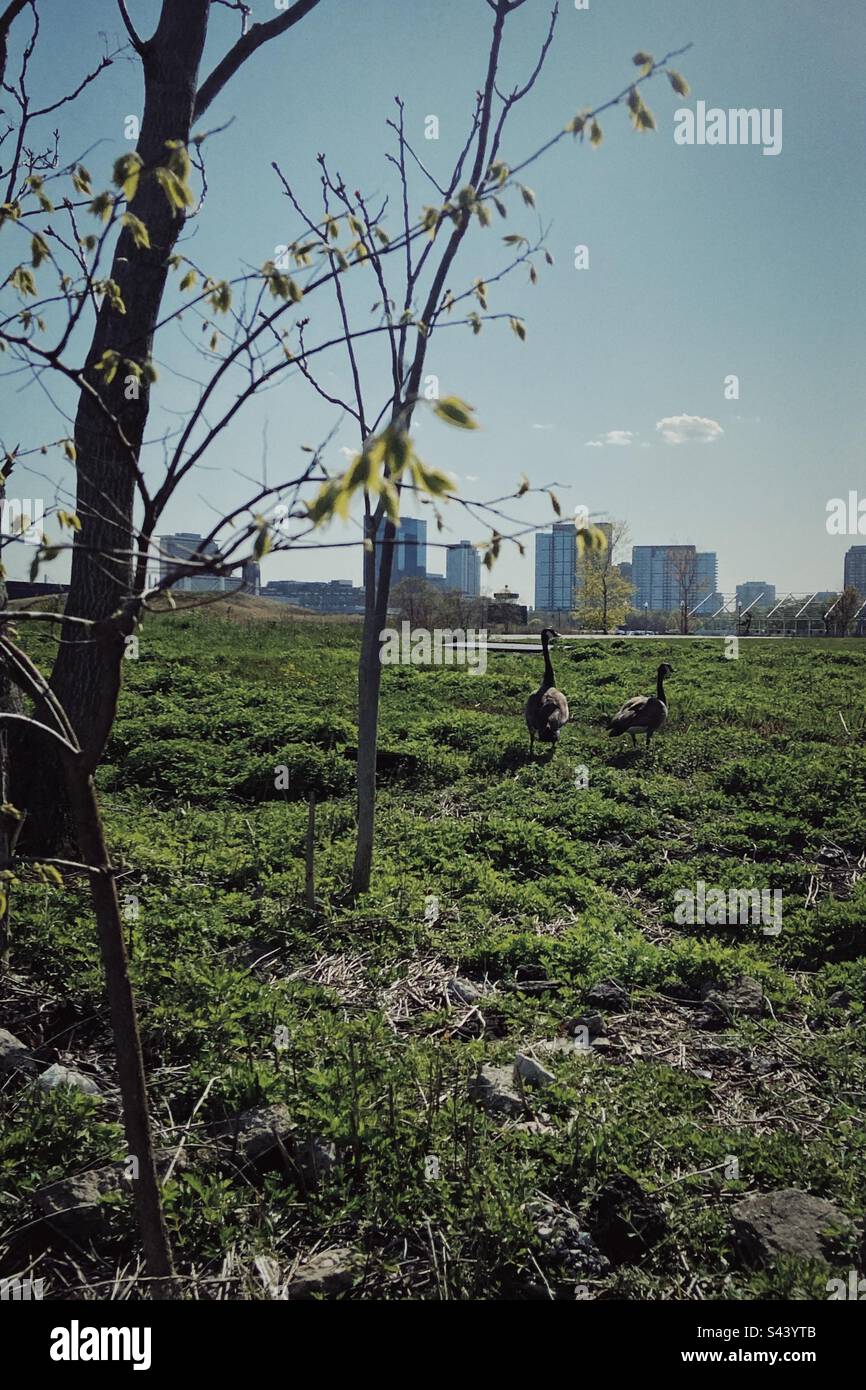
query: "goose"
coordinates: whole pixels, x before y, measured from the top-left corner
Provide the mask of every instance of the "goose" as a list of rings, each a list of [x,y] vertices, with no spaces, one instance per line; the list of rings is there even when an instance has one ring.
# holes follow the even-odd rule
[[[618,736],[626,732],[630,733],[633,746],[636,746],[636,733],[646,732],[646,743],[648,747],[652,734],[663,726],[668,716],[668,709],[664,687],[664,679],[673,674],[673,668],[667,663],[662,663],[657,670],[657,692],[655,696],[638,696],[627,700],[609,722],[608,733],[610,737]]]
[[[569,708],[566,698],[555,686],[555,678],[549,654],[550,639],[557,639],[559,635],[553,628],[546,628],[540,633],[545,662],[543,678],[537,690],[528,698],[525,708],[525,717],[530,739],[530,756],[532,756],[536,736],[542,742],[554,744],[558,741],[561,729],[569,721]]]

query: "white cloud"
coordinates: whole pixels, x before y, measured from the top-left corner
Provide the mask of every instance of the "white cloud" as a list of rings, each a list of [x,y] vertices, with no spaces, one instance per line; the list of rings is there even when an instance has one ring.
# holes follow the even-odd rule
[[[629,430],[612,430],[601,435],[598,439],[587,441],[586,447],[603,447],[608,445],[617,446],[630,446],[634,440],[634,432]]]
[[[718,422],[708,418],[682,414],[677,416],[665,417],[656,423],[656,429],[661,435],[662,441],[667,444],[676,445],[687,443],[711,443],[717,440],[724,432],[722,427]]]
[[[552,424],[533,423],[531,427],[535,430],[547,431],[552,430],[556,427]]]

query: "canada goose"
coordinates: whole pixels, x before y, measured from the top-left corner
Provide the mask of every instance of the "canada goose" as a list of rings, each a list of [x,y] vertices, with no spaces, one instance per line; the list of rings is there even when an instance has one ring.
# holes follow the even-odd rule
[[[555,688],[555,678],[549,654],[549,641],[558,637],[558,633],[549,627],[540,632],[545,664],[543,678],[537,690],[528,698],[525,708],[525,718],[530,737],[530,755],[532,757],[536,735],[542,742],[554,744],[558,741],[561,729],[569,721],[569,708],[565,696]]]
[[[663,680],[672,674],[672,667],[667,663],[662,663],[657,670],[657,692],[655,696],[638,696],[627,700],[609,722],[608,735],[614,737],[626,732],[630,733],[633,746],[636,746],[636,733],[646,732],[646,743],[648,747],[652,734],[662,727],[668,716],[668,707],[666,701]]]

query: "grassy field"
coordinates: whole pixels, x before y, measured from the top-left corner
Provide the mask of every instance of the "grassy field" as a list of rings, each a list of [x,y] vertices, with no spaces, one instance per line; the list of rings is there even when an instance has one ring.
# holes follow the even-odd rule
[[[541,673],[540,656],[490,654],[487,673],[390,667],[384,672],[377,858],[373,892],[352,907],[346,895],[353,845],[354,704],[358,625],[233,620],[215,610],[161,617],[143,631],[139,660],[126,662],[122,708],[99,779],[111,845],[129,872],[123,877],[158,1142],[182,1155],[164,1189],[179,1266],[198,1295],[265,1297],[309,1253],[338,1247],[355,1251],[353,1298],[575,1297],[734,1299],[826,1297],[827,1268],[791,1258],[753,1269],[731,1243],[730,1209],[745,1193],[797,1186],[861,1216],[866,1188],[864,987],[866,983],[866,651],[860,642],[742,642],[735,661],[715,641],[582,641],[555,652],[558,683],[570,700],[573,719],[552,759],[528,760],[522,704]],[[7,1087],[0,1091],[0,1219],[8,1268],[29,1260],[55,1296],[130,1265],[134,1239],[129,1198],[112,1196],[97,1235],[70,1245],[38,1223],[34,1194],[45,1184],[123,1157],[95,932],[83,887],[17,891],[12,977],[0,984],[0,1021],[47,1061],[58,1059],[99,1077],[107,1098]],[[697,884],[782,891],[782,932],[770,936],[758,925],[678,925],[675,894]],[[607,737],[603,721],[627,696],[652,689],[656,664],[671,660],[670,721],[649,754]],[[253,1107],[286,1105],[291,1129],[269,1173],[214,1145],[215,1126]],[[547,1087],[522,1086],[499,1114],[469,1091],[480,1064],[507,1067],[529,1052],[556,1078]],[[610,1200],[619,1182],[652,1214],[624,1254]],[[317,793],[316,911],[303,907],[306,797]],[[840,1239],[837,1266],[843,1278],[855,1260],[851,1238]],[[589,1050],[567,1044],[577,1025],[596,1037]],[[275,790],[276,767],[288,768],[288,790]]]

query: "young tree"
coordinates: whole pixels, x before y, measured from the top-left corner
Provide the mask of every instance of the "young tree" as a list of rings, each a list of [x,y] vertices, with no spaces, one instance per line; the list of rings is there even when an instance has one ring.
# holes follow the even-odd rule
[[[610,629],[623,624],[635,587],[620,574],[618,560],[628,541],[628,527],[624,521],[614,521],[599,528],[607,543],[594,548],[586,547],[579,556],[577,602],[574,617],[579,626],[609,633]]]
[[[145,97],[136,151],[123,155],[115,167],[126,201],[126,214],[109,220],[111,238],[101,237],[99,250],[112,256],[104,283],[108,291],[99,296],[84,367],[76,373],[79,397],[73,436],[78,478],[75,512],[81,522],[74,543],[67,615],[98,622],[108,619],[128,601],[133,585],[133,513],[142,442],[150,408],[147,371],[172,257],[193,203],[186,176],[193,121],[200,120],[237,71],[259,48],[284,34],[312,11],[321,0],[298,0],[266,22],[247,27],[248,7],[238,5],[243,33],[202,81],[200,70],[213,0],[162,0],[157,27],[148,39],[138,34],[125,0],[117,0],[118,11],[141,69]],[[57,655],[50,684],[71,720],[92,768],[100,759],[105,739],[105,693],[117,680],[117,654],[110,643],[94,645],[82,640],[82,628],[69,623]],[[28,127],[45,111],[34,109],[26,93],[27,71],[39,24],[37,0],[28,0],[27,6],[9,5],[0,26],[3,44],[13,20],[27,9],[33,16],[35,36],[25,50],[17,143],[10,167],[2,169],[8,213],[32,225],[32,212],[20,209],[21,183],[33,185],[34,170],[21,164]],[[128,390],[128,372],[116,371],[106,380],[105,362],[137,363],[142,390]],[[43,219],[38,231],[46,256],[51,245]],[[88,178],[79,171],[77,189],[85,197],[90,190]],[[41,180],[37,190],[48,201]]]
[[[668,547],[667,556],[679,603],[677,622],[682,635],[688,635],[691,609],[700,597],[705,593],[706,585],[699,577],[696,552],[693,546],[684,545]]]
[[[825,627],[828,635],[843,637],[849,633],[854,617],[862,605],[863,600],[855,587],[848,585],[831,605],[825,616]]]
[[[322,157],[325,224],[335,208],[354,219],[359,254],[374,276],[387,333],[386,368],[391,385],[386,400],[374,407],[349,330],[349,309],[336,281],[341,316],[347,336],[353,396],[339,403],[356,422],[362,447],[353,476],[364,485],[365,608],[358,690],[358,830],[352,884],[355,895],[369,889],[374,845],[378,714],[381,684],[380,635],[386,624],[396,530],[402,489],[422,487],[435,496],[452,497],[448,478],[417,468],[410,433],[415,410],[427,397],[440,417],[463,429],[476,428],[471,410],[456,396],[437,400],[435,391],[425,392],[425,372],[431,345],[457,304],[473,297],[478,306],[468,317],[474,332],[482,330],[481,309],[487,318],[506,317],[520,342],[526,339],[526,326],[514,314],[488,314],[488,302],[495,284],[523,264],[534,283],[538,273],[532,257],[543,250],[543,232],[533,241],[518,232],[503,237],[514,258],[494,275],[479,277],[461,290],[450,288],[469,231],[491,227],[495,213],[506,217],[508,195],[518,194],[524,207],[535,208],[535,195],[523,181],[524,171],[568,135],[597,147],[603,138],[598,116],[609,107],[626,104],[636,131],[654,130],[654,121],[639,88],[660,71],[666,72],[675,92],[686,94],[685,79],[667,66],[674,53],[658,62],[641,50],[633,58],[642,75],[596,109],[584,109],[534,152],[509,164],[502,155],[504,138],[512,112],[532,91],[550,49],[559,12],[556,4],[535,65],[524,83],[504,92],[500,86],[500,68],[506,24],[527,0],[485,0],[494,16],[484,75],[474,102],[468,135],[447,178],[441,183],[429,172],[406,136],[403,102],[398,101],[398,118],[389,123],[396,137],[396,152],[388,158],[397,170],[407,252],[397,288],[393,287],[386,246],[360,192],[350,193],[343,178],[332,178]],[[411,163],[434,188],[434,202],[424,208],[421,224],[429,240],[413,253],[408,172]],[[493,564],[504,537],[494,525],[484,563]],[[306,215],[311,234],[327,241],[320,220]],[[287,181],[283,180],[287,196],[300,208]],[[521,496],[530,486],[526,482],[514,495]]]

